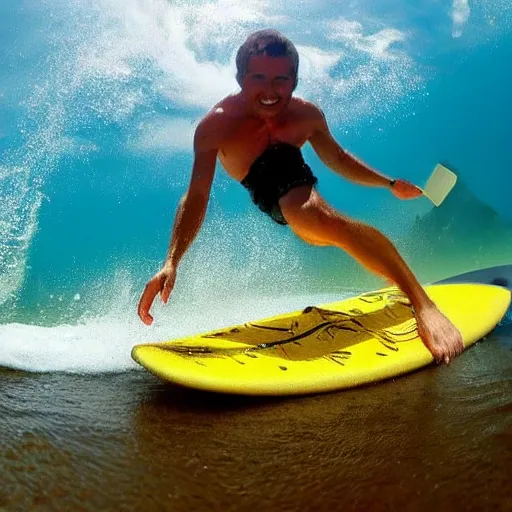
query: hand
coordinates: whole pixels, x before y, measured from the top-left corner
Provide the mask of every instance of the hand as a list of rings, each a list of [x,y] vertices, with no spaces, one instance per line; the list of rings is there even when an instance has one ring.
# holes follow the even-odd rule
[[[415,185],[405,180],[397,179],[394,184],[391,188],[392,193],[399,199],[413,199],[418,197],[422,195],[423,193],[421,189]]]
[[[147,325],[151,325],[153,318],[149,313],[149,311],[157,294],[160,293],[162,302],[167,304],[171,291],[173,290],[176,278],[176,268],[173,266],[164,266],[148,283],[147,283],[139,301],[138,308],[138,314],[142,321]]]

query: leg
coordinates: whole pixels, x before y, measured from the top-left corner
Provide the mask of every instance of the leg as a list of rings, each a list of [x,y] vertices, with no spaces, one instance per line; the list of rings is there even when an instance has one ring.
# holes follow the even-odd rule
[[[460,333],[439,311],[432,302],[392,243],[381,233],[372,227],[342,215],[327,204],[315,189],[305,185],[292,190],[280,199],[281,210],[292,231],[305,241],[317,245],[331,245],[343,249],[365,267],[395,283],[409,298],[414,308],[418,323],[418,331],[425,344],[436,359],[448,361],[463,350],[463,344]]]

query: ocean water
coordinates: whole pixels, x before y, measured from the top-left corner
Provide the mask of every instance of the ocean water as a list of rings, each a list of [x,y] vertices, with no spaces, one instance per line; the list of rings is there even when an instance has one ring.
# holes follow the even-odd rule
[[[149,386],[129,356],[134,343],[158,341],[340,298],[384,284],[337,249],[310,247],[260,213],[243,190],[218,166],[204,227],[180,267],[176,287],[168,306],[154,303],[155,325],[146,328],[136,316],[136,304],[146,282],[161,266],[178,202],[187,187],[192,164],[191,141],[197,121],[218,99],[236,90],[234,55],[249,31],[274,26],[295,41],[301,58],[298,94],[321,105],[335,137],[345,148],[384,173],[423,185],[438,161],[452,167],[460,178],[444,205],[435,209],[426,198],[402,203],[386,191],[355,186],[324,168],[309,146],[303,153],[319,179],[319,191],[342,212],[377,226],[393,240],[424,284],[465,272],[512,263],[512,155],[510,151],[512,70],[512,4],[507,0],[429,2],[403,0],[336,2],[306,0],[292,3],[257,0],[200,0],[186,3],[169,0],[4,0],[0,7],[0,361],[4,383],[24,390],[5,401],[9,426],[17,425],[16,397],[23,401],[40,382],[48,389],[92,389],[90,398],[115,389],[114,374],[138,397],[137,386]],[[480,423],[493,424],[495,409],[510,411],[510,329],[503,330],[495,342],[503,356],[498,390],[488,378],[489,395],[477,395],[483,411]],[[503,436],[511,414],[501,416],[496,435]],[[149,431],[157,414],[148,414],[142,422]],[[486,350],[471,359],[485,365]],[[29,420],[19,431],[38,431]],[[509,392],[498,405],[492,400],[502,392]],[[277,416],[284,422],[290,403]],[[4,506],[26,502],[17,502],[13,493]],[[459,403],[472,400],[468,390]],[[173,393],[163,385],[157,393]],[[474,409],[462,409],[461,417]]]
[[[233,55],[249,31],[270,25],[278,28],[295,40],[302,60],[297,93],[322,105],[334,135],[345,148],[385,173],[423,185],[437,162],[449,163],[461,178],[449,202],[433,212],[427,199],[401,203],[385,191],[352,185],[324,168],[308,146],[304,153],[320,180],[320,192],[343,212],[376,225],[394,240],[422,282],[512,261],[511,157],[507,142],[510,134],[512,72],[506,64],[512,51],[511,7],[506,1],[472,3],[463,0],[432,6],[427,2],[388,2],[379,7],[364,1],[336,7],[326,2],[302,2],[299,10],[260,0],[239,5],[231,0],[185,3],[164,0],[69,2],[54,0],[17,2],[8,0],[2,4],[0,170],[0,295],[2,331],[0,365],[29,370],[111,371],[129,368],[128,350],[135,341],[168,339],[190,330],[223,325],[234,320],[300,307],[303,297],[326,296],[335,298],[383,284],[338,250],[309,247],[259,213],[243,190],[218,167],[207,217],[199,237],[181,265],[174,297],[168,308],[157,307],[157,325],[143,328],[135,316],[136,303],[145,283],[159,267],[166,252],[177,203],[187,187],[191,165],[191,139],[196,122],[217,99],[236,90]],[[84,360],[82,346],[90,347]]]

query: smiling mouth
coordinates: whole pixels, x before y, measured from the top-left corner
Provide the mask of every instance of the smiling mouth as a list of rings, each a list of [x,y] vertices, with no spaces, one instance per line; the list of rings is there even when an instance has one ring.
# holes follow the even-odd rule
[[[260,99],[260,102],[262,105],[267,107],[276,105],[279,101],[279,99],[272,100],[264,99]]]

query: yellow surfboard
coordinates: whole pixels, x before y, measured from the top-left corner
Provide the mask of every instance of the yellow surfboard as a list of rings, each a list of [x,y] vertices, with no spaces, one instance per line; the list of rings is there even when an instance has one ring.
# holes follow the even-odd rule
[[[224,393],[251,395],[288,395],[324,392],[351,387],[392,377],[421,368],[433,362],[433,358],[418,336],[416,323],[410,303],[398,288],[388,288],[331,304],[308,307],[300,311],[173,341],[135,346],[132,351],[132,358],[145,368],[165,380],[193,388]],[[444,284],[425,287],[426,291],[439,308],[461,331],[466,348],[490,332],[504,316],[510,304],[511,291],[497,286],[480,284]]]

